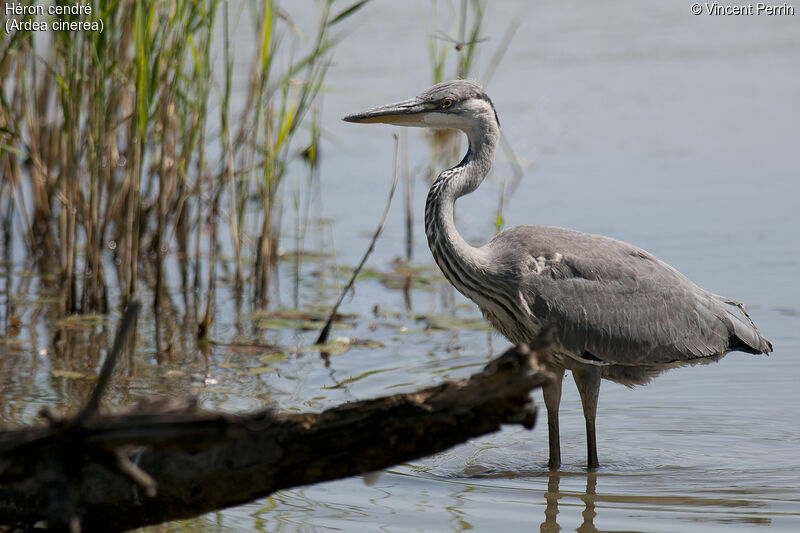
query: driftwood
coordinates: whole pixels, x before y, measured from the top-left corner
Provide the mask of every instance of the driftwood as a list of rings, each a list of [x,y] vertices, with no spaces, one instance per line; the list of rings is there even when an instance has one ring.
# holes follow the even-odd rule
[[[50,426],[9,431],[0,434],[0,523],[26,529],[43,520],[51,530],[116,531],[192,516],[261,498],[277,490],[370,472],[447,449],[471,438],[498,430],[503,423],[517,423],[532,429],[537,412],[528,392],[550,379],[538,363],[548,341],[540,339],[539,346],[514,348],[489,363],[484,370],[468,378],[408,393],[346,404],[317,414],[285,414],[269,410],[241,415],[202,412],[191,401],[149,400],[126,412],[107,416],[85,411],[73,419],[60,420],[50,415]]]

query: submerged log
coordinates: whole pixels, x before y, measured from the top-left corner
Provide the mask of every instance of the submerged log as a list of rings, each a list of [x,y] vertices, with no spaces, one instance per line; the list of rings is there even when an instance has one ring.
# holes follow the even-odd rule
[[[50,529],[79,531],[119,531],[155,523],[189,517],[262,498],[277,490],[380,470],[399,463],[439,452],[469,439],[497,430],[506,422],[533,428],[537,413],[529,393],[550,378],[538,362],[548,345],[543,339],[536,348],[512,348],[471,377],[412,392],[345,404],[319,413],[289,414],[267,410],[243,415],[202,412],[192,402],[173,400],[148,400],[126,412],[110,415],[90,414],[63,421],[50,416],[50,426],[0,432],[0,523],[27,529],[37,522],[45,521]]]

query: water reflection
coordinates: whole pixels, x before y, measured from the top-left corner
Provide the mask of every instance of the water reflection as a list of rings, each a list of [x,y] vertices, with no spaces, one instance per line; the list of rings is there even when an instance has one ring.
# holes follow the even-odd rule
[[[795,513],[775,513],[774,502],[786,497],[782,492],[746,485],[754,473],[720,475],[712,482],[694,469],[661,469],[633,474],[611,467],[596,473],[576,470],[549,472],[538,466],[531,469],[471,470],[446,473],[448,469],[425,464],[410,464],[385,473],[376,484],[367,485],[359,477],[275,493],[269,498],[267,507],[254,503],[244,507],[241,514],[255,516],[267,531],[306,529],[311,531],[332,528],[348,531],[401,531],[418,529],[428,531],[532,531],[539,525],[539,531],[550,533],[565,531],[592,532],[614,530],[707,531],[725,532],[735,526],[761,529],[770,527],[779,529],[795,521]]]
[[[549,475],[547,489],[544,495],[546,506],[544,513],[544,520],[540,526],[540,532],[545,533],[553,533],[562,530],[557,521],[559,500],[574,495],[560,492],[559,489],[562,473],[557,471],[551,471]],[[595,506],[597,478],[597,472],[587,472],[585,494],[578,496],[584,502],[584,509],[582,513],[583,522],[576,530],[581,533],[598,531],[594,524],[594,519],[596,515]]]
[[[658,467],[650,469],[643,465],[637,465],[635,474],[618,465],[610,465],[598,472],[575,470],[549,471],[543,465],[532,468],[510,464],[501,470],[475,465],[451,477],[445,474],[454,457],[429,469],[421,466],[412,476],[423,476],[413,481],[406,479],[396,483],[393,490],[402,485],[406,490],[422,482],[431,496],[422,505],[427,508],[438,504],[448,512],[451,531],[461,530],[464,523],[480,530],[487,523],[504,524],[504,530],[518,530],[522,524],[539,524],[539,531],[550,533],[564,531],[594,532],[615,529],[615,525],[629,523],[631,517],[648,516],[648,525],[669,524],[684,522],[689,531],[703,523],[703,530],[716,530],[734,525],[763,527],[780,525],[780,516],[774,514],[774,501],[783,497],[782,491],[767,490],[754,484],[755,472],[720,471],[711,481],[694,468],[682,467]]]

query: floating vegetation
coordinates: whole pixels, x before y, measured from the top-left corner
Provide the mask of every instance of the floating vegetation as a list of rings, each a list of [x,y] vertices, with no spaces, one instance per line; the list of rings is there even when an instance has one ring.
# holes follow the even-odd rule
[[[353,339],[341,336],[328,341],[324,344],[317,344],[311,345],[303,349],[303,351],[318,351],[329,356],[334,356],[343,354],[353,348],[376,349],[381,349],[386,346],[378,341],[370,339]]]
[[[83,314],[81,315],[72,315],[60,320],[56,321],[54,325],[67,328],[76,328],[83,329],[94,328],[100,326],[105,326],[113,324],[117,320],[113,314]]]
[[[412,266],[396,259],[392,264],[392,268],[388,270],[382,270],[372,267],[364,266],[357,276],[358,281],[376,280],[389,289],[398,290],[433,290],[438,285],[447,282],[438,268],[434,266]],[[355,268],[347,266],[341,266],[337,269],[345,279],[352,274]]]
[[[481,317],[462,317],[435,315],[415,315],[413,318],[417,321],[425,324],[425,329],[450,330],[471,330],[490,331],[491,328],[486,320]]]
[[[88,374],[76,371],[56,369],[51,371],[51,374],[56,377],[73,380],[83,379],[88,380],[96,380],[97,376],[92,374]]]
[[[322,387],[324,389],[334,389],[341,388],[347,385],[354,383],[371,376],[378,374],[394,371],[403,368],[400,366],[392,367],[367,371],[360,374],[340,381],[335,384],[337,385]]]
[[[274,367],[270,366],[261,366],[259,367],[251,367],[246,370],[241,372],[237,372],[238,375],[245,375],[243,374],[252,375],[260,375],[262,374],[275,372],[278,370]]]
[[[266,365],[274,364],[286,361],[288,357],[286,353],[282,351],[272,351],[258,357],[258,361]]]
[[[325,324],[327,317],[322,314],[289,309],[274,311],[260,311],[247,314],[244,318],[251,321],[255,322],[257,327],[261,329],[285,329],[304,330],[304,331],[321,329]],[[340,328],[351,328],[355,326],[355,320],[358,315],[337,314],[334,318],[334,324]]]
[[[289,262],[312,261],[321,261],[329,259],[334,255],[328,252],[304,250],[300,251],[294,250],[278,250],[277,256],[280,260]]]

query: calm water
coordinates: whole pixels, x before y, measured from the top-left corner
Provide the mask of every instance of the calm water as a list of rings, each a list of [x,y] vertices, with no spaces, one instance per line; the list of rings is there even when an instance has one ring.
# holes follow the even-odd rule
[[[570,377],[565,381],[562,415],[562,471],[548,473],[546,425],[527,431],[512,427],[429,458],[393,468],[371,487],[356,478],[285,491],[245,506],[164,527],[171,530],[348,531],[576,530],[655,531],[800,530],[800,269],[800,17],[716,17],[691,15],[689,2],[530,3],[495,2],[487,10],[477,74],[479,80],[511,19],[519,18],[521,25],[487,90],[495,103],[506,139],[523,165],[524,176],[503,210],[506,224],[540,223],[565,226],[630,241],[660,256],[706,289],[743,301],[776,350],[769,358],[732,353],[717,364],[669,371],[648,387],[632,390],[604,382],[598,416],[599,472],[587,474],[581,405]],[[314,353],[289,357],[268,374],[245,374],[261,354],[221,346],[204,353],[193,350],[159,364],[146,342],[115,387],[114,405],[148,393],[197,394],[209,409],[247,410],[273,404],[283,409],[319,410],[341,402],[404,391],[471,373],[507,346],[506,340],[475,327],[426,330],[416,315],[446,316],[451,322],[480,316],[471,304],[440,281],[411,291],[409,308],[402,293],[377,280],[364,280],[341,310],[357,314],[352,328],[339,328],[333,335],[376,339],[384,349],[354,350],[333,358],[327,369]],[[336,288],[330,274],[336,264],[355,265],[379,219],[391,177],[393,146],[391,127],[347,125],[338,119],[347,113],[412,96],[431,84],[426,38],[437,31],[427,3],[376,2],[347,23],[348,37],[337,47],[323,106],[322,184],[313,201],[322,221],[309,232],[306,249],[336,254],[301,266],[300,308],[329,303]],[[36,353],[47,348],[47,333],[34,331],[28,342],[10,350],[3,382],[3,424],[31,423],[39,406],[80,404],[91,384],[52,376],[53,361]],[[498,197],[512,170],[502,150],[493,175],[475,194],[458,202],[459,227],[468,240],[479,244],[492,236]],[[398,200],[369,265],[384,271],[404,251],[403,213]],[[432,266],[421,223],[426,185],[416,173],[414,265]],[[408,150],[412,172],[428,165],[429,148],[423,135],[411,129]],[[275,330],[265,337],[290,349],[312,343],[314,333]],[[221,319],[214,328],[216,338],[256,335],[258,320],[243,318],[244,332]],[[295,273],[289,264],[280,273],[282,303],[291,307]],[[251,44],[243,21],[236,52],[244,57]],[[437,28],[452,33],[446,9],[440,11]]]

